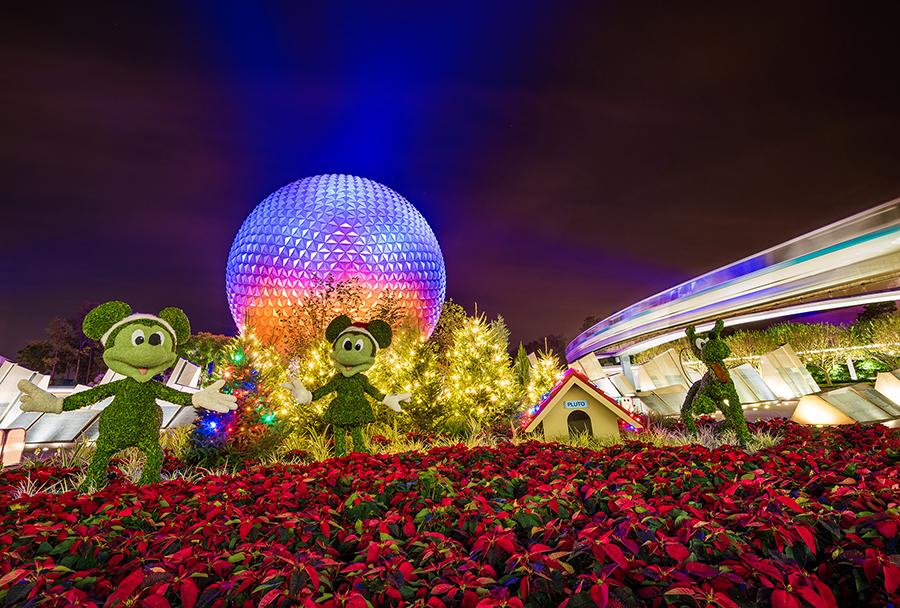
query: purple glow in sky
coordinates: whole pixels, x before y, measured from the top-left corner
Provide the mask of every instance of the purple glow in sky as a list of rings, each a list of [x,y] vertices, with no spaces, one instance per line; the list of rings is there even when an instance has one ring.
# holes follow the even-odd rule
[[[14,0],[4,3],[0,34],[0,356],[11,357],[30,340],[43,339],[50,319],[71,314],[86,301],[122,300],[147,313],[173,305],[185,310],[195,331],[234,333],[223,277],[232,241],[252,209],[272,192],[302,177],[329,174],[360,175],[391,188],[411,201],[434,232],[446,265],[447,295],[468,310],[505,318],[514,345],[554,333],[574,338],[587,315],[600,318],[692,278],[900,195],[900,47],[895,43],[900,4],[893,0],[852,3],[764,0],[748,3],[599,0],[388,3],[164,1],[150,3],[101,0],[84,3]]]

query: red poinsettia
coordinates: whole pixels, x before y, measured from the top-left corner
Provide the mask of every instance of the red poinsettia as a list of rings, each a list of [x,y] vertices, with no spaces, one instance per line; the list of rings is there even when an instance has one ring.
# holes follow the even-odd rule
[[[469,449],[461,445],[395,455],[356,454],[319,463],[249,466],[235,475],[209,476],[194,484],[180,479],[138,488],[119,476],[97,494],[18,495],[27,479],[44,484],[73,474],[75,470],[41,466],[0,473],[0,603],[9,606],[141,606],[146,608],[237,606],[512,606],[543,605],[652,606],[762,606],[816,608],[897,603],[900,574],[897,533],[900,522],[900,439],[892,429],[857,425],[819,430],[776,420],[751,426],[780,434],[780,444],[753,454],[727,446],[712,451],[699,446],[663,449],[634,441],[599,451],[535,442]]]

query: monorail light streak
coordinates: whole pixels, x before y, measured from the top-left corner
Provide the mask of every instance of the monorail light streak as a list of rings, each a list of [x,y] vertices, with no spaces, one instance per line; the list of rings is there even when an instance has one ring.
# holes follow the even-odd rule
[[[637,303],[605,319],[579,336],[566,349],[566,359],[571,362],[593,351],[607,355],[630,354],[675,339],[688,324],[701,324],[697,330],[703,331],[703,322],[723,317],[732,325],[795,314],[900,298],[900,291],[868,293],[865,286],[875,283],[883,286],[887,280],[894,288],[900,286],[900,198],[827,226],[689,281]],[[857,285],[855,297],[828,300],[828,293]],[[644,336],[653,336],[653,342],[643,341]],[[807,301],[792,305],[798,299]]]

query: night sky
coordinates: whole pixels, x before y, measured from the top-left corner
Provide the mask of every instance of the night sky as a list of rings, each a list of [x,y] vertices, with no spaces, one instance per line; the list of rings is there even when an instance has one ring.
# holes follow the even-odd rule
[[[234,334],[224,288],[226,257],[242,221],[266,195],[293,181],[322,173],[354,174],[378,181],[406,197],[431,223],[446,260],[448,296],[471,312],[504,316],[515,344],[562,332],[573,339],[586,316],[602,317],[683,281],[900,195],[900,4],[894,0],[863,2],[474,1],[432,2],[46,2],[4,1],[0,27],[0,354],[11,359],[28,340],[43,339],[50,318],[70,315],[85,301],[123,300],[142,313],[173,306],[185,309],[195,331]]]

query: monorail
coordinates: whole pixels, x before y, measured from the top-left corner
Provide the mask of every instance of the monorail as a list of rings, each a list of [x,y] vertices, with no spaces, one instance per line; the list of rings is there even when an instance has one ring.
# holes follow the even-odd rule
[[[879,301],[900,299],[900,199],[895,199],[703,275],[641,301],[608,317],[578,336],[566,349],[566,359],[572,362],[592,352],[600,356],[632,354],[680,336],[688,325],[694,324],[702,331],[717,318],[723,318],[731,325],[780,316],[837,308]]]

